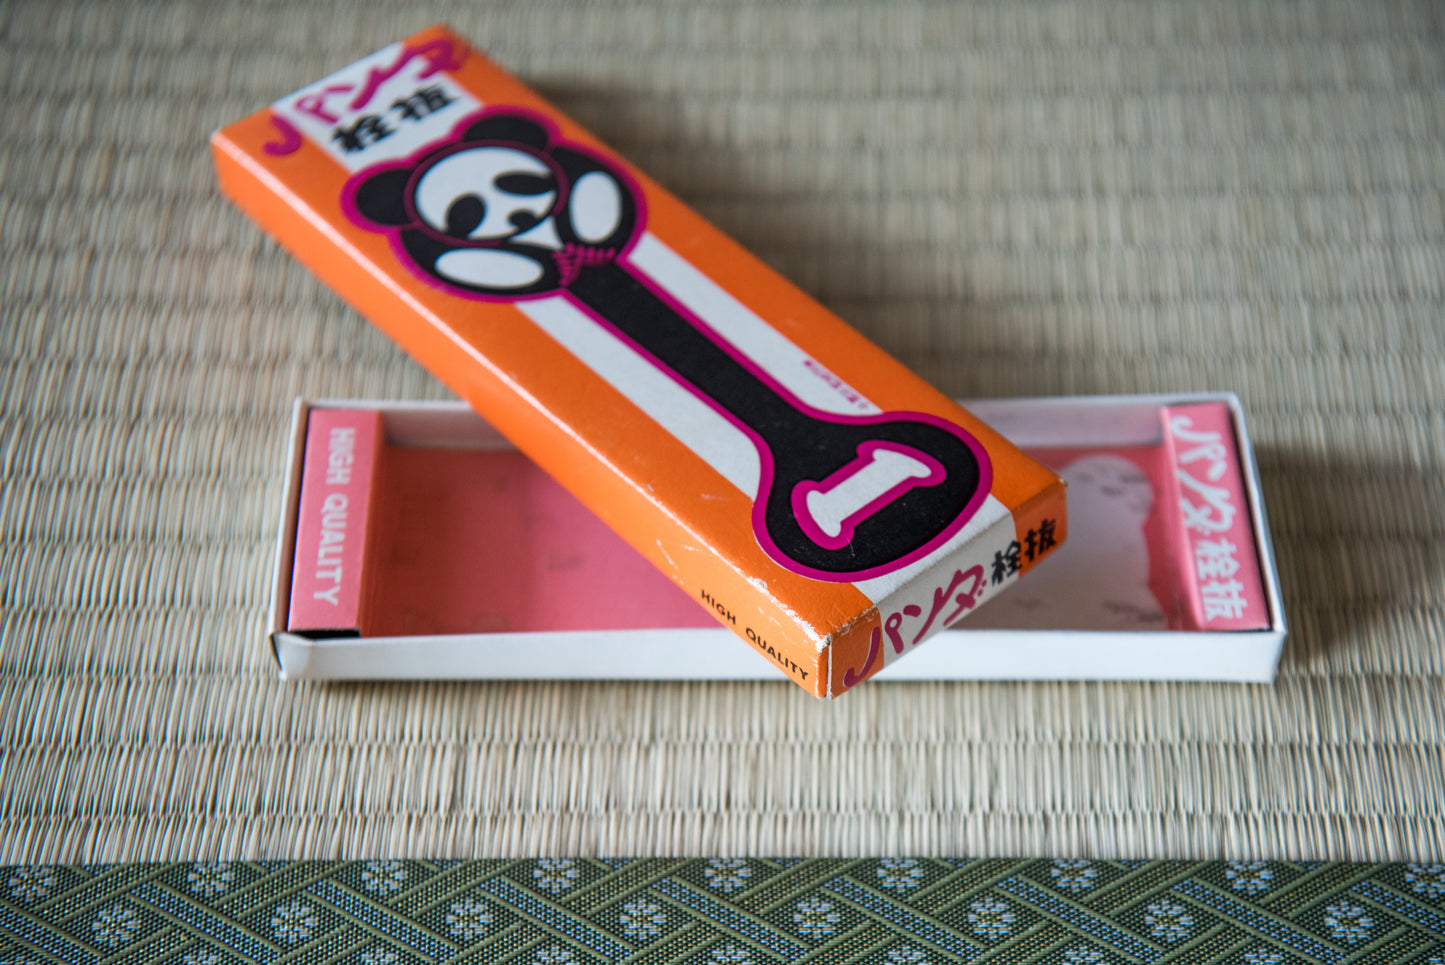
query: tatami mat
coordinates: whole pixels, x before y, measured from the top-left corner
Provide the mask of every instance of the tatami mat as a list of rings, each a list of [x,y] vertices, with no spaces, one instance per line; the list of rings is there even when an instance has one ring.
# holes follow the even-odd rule
[[[312,857],[736,854],[1439,859],[1445,855],[1445,64],[1445,13],[1437,3],[1378,2],[670,3],[49,3],[0,5],[0,862]],[[205,144],[208,132],[435,20],[447,21],[942,389],[959,397],[1223,389],[1243,397],[1256,437],[1293,633],[1275,686],[1027,684],[870,685],[834,704],[817,703],[789,684],[496,684],[321,687],[277,683],[261,638],[291,399],[298,395],[444,397],[444,389],[218,197]]]

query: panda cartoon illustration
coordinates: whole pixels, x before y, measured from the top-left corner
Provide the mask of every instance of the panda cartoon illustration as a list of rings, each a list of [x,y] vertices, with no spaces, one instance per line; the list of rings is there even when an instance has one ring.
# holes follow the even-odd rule
[[[750,522],[762,549],[784,567],[820,580],[844,581],[892,572],[934,550],[965,525],[990,492],[987,452],[964,428],[924,413],[839,414],[813,409],[785,390],[763,368],[630,261],[645,220],[644,202],[628,176],[582,146],[558,139],[548,122],[511,108],[485,110],[455,127],[453,137],[402,162],[380,164],[354,175],[342,196],[351,217],[366,229],[387,234],[394,253],[419,276],[444,290],[481,301],[510,301],[554,295],[633,353],[738,429],[738,447],[752,445],[758,470],[746,486],[754,505]]]
[[[542,122],[519,112],[484,112],[459,125],[454,139],[402,164],[364,170],[349,183],[343,197],[353,219],[372,230],[392,232],[393,244],[414,271],[430,282],[463,295],[482,299],[511,300],[555,292],[571,283],[582,266],[610,261],[626,251],[640,231],[643,213],[625,178],[583,149],[557,141]]]

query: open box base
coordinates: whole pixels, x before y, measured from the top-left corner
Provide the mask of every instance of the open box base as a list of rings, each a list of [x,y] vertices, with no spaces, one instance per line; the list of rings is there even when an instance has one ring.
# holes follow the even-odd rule
[[[283,676],[292,679],[778,679],[778,668],[715,621],[461,403],[298,402],[292,455],[276,570],[270,638]],[[1046,679],[1272,680],[1286,630],[1252,452],[1236,397],[1217,394],[983,401],[968,408],[1070,479],[1071,541],[1029,578],[879,674],[881,680]],[[292,604],[308,426],[313,412],[377,412],[380,429],[365,536],[364,576],[357,573],[357,625],[311,629]],[[1189,508],[1205,485],[1185,490],[1181,517],[1178,479],[1209,475],[1190,460],[1224,451],[1211,445],[1180,451],[1166,416],[1213,406],[1228,417],[1227,456],[1239,485],[1235,542],[1213,536]],[[1243,579],[1247,589],[1231,611],[1206,595],[1220,580],[1218,546],[1228,546],[1228,586]]]

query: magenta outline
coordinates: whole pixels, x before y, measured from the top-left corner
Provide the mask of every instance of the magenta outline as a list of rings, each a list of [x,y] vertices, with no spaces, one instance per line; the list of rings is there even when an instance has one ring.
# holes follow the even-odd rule
[[[810,418],[820,421],[852,425],[866,425],[901,420],[910,420],[928,423],[957,436],[974,454],[979,466],[979,481],[975,493],[954,521],[926,544],[898,559],[869,569],[843,573],[814,569],[788,557],[774,542],[766,529],[763,502],[754,494],[752,520],[755,536],[765,552],[786,569],[825,582],[853,582],[893,572],[923,558],[951,538],[970,520],[991,492],[993,475],[991,460],[980,442],[960,426],[929,413],[902,410],[859,416],[843,415],[814,408],[801,401],[750,358],[643,272],[631,272],[636,279],[677,312],[789,405]],[[677,383],[702,400],[755,441],[761,463],[760,492],[770,490],[773,476],[773,459],[770,449],[757,433],[694,386],[679,377],[669,367],[604,321],[607,326],[640,352]]]
[[[678,376],[671,368],[567,290],[561,291],[575,306],[650,362],[661,372],[723,417],[752,441],[760,460],[759,492],[752,494],[753,508],[751,520],[756,540],[770,558],[788,570],[824,582],[852,582],[879,576],[901,569],[934,551],[965,526],[991,492],[993,474],[990,458],[980,442],[964,429],[933,414],[903,410],[856,416],[825,412],[804,403],[642,271],[628,272],[682,317],[683,317],[789,405],[813,420],[851,425],[867,425],[902,420],[925,422],[949,432],[970,448],[979,464],[979,483],[973,496],[952,523],[921,547],[895,560],[868,569],[842,573],[811,568],[786,555],[766,531],[764,503],[758,496],[770,490],[775,469],[771,449],[757,432],[694,385]]]
[[[947,477],[943,465],[931,456],[911,446],[884,440],[863,442],[858,448],[856,458],[821,481],[803,481],[794,487],[790,501],[797,522],[807,536],[825,549],[837,550],[850,543],[857,524],[913,488],[936,485]],[[806,499],[812,493],[829,491],[844,479],[863,471],[852,467],[874,463],[873,455],[881,449],[901,453],[926,465],[929,474],[923,478],[911,476],[899,482],[840,521],[840,530],[838,536],[830,536],[817,525]]]
[[[618,250],[618,260],[630,252],[646,228],[647,218],[646,200],[636,180],[623,163],[562,137],[556,125],[550,118],[533,110],[505,105],[493,105],[474,112],[459,120],[445,137],[428,142],[403,159],[393,159],[370,166],[351,175],[342,187],[340,202],[343,213],[353,224],[371,233],[385,235],[395,257],[414,276],[430,287],[463,299],[493,303],[512,303],[552,296],[564,292],[565,287],[520,295],[486,294],[450,284],[417,266],[401,244],[400,235],[403,230],[421,228],[459,247],[485,248],[490,246],[479,242],[469,244],[440,234],[420,220],[401,226],[379,225],[357,210],[354,197],[361,183],[384,170],[415,168],[432,153],[444,150],[447,157],[463,147],[460,137],[467,128],[489,116],[500,114],[520,115],[538,124],[547,133],[549,146],[561,146],[589,156],[606,166],[619,180],[632,197],[636,210],[635,223],[631,235]],[[559,196],[553,210],[565,200],[569,186],[559,177]],[[409,216],[417,217],[408,198],[405,202]],[[550,157],[538,156],[555,169]],[[413,181],[409,176],[408,189]]]
[[[860,416],[826,412],[805,404],[648,276],[624,262],[647,226],[646,198],[626,165],[561,137],[557,125],[546,116],[530,109],[496,104],[461,118],[447,136],[460,150],[464,129],[495,114],[521,115],[538,124],[547,133],[549,147],[562,146],[590,156],[607,166],[630,193],[636,210],[633,232],[617,252],[616,261],[629,269],[630,275],[695,327],[789,405],[813,420],[852,425],[868,425],[903,419],[929,423],[958,437],[974,454],[979,467],[979,481],[973,496],[954,520],[930,541],[900,558],[868,569],[843,573],[815,569],[790,558],[774,543],[765,526],[764,502],[754,492],[751,523],[756,540],[768,556],[785,569],[824,582],[843,583],[869,579],[902,569],[938,549],[968,523],[991,492],[993,475],[991,460],[980,442],[961,427],[933,414],[903,410]],[[352,223],[368,232],[385,234],[397,260],[427,285],[459,298],[494,303],[512,303],[560,295],[652,363],[659,370],[726,419],[754,443],[760,462],[759,493],[769,492],[775,472],[772,451],[759,434],[695,386],[678,376],[672,369],[572,294],[565,286],[525,295],[489,295],[449,284],[415,265],[399,239],[402,231],[417,225],[381,226],[362,215],[355,205],[354,195],[359,184],[383,170],[417,167],[422,159],[439,150],[438,140],[433,140],[403,159],[394,159],[357,171],[343,186],[340,199],[343,212]],[[567,190],[559,178],[559,193]]]

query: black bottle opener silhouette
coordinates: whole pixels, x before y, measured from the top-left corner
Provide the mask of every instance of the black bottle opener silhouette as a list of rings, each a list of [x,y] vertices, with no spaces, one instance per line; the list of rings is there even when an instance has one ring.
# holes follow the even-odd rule
[[[470,298],[509,301],[560,294],[570,298],[739,427],[757,447],[762,472],[752,520],[758,541],[773,559],[792,571],[829,581],[853,581],[895,571],[937,547],[964,525],[987,494],[991,470],[982,447],[962,429],[931,415],[896,412],[849,417],[820,411],[799,402],[690,312],[663,295],[627,263],[626,254],[643,229],[643,205],[626,178],[580,147],[556,141],[545,120],[510,110],[487,110],[460,126],[454,140],[405,163],[366,170],[350,181],[344,199],[359,224],[391,232],[397,252],[430,282]]]

